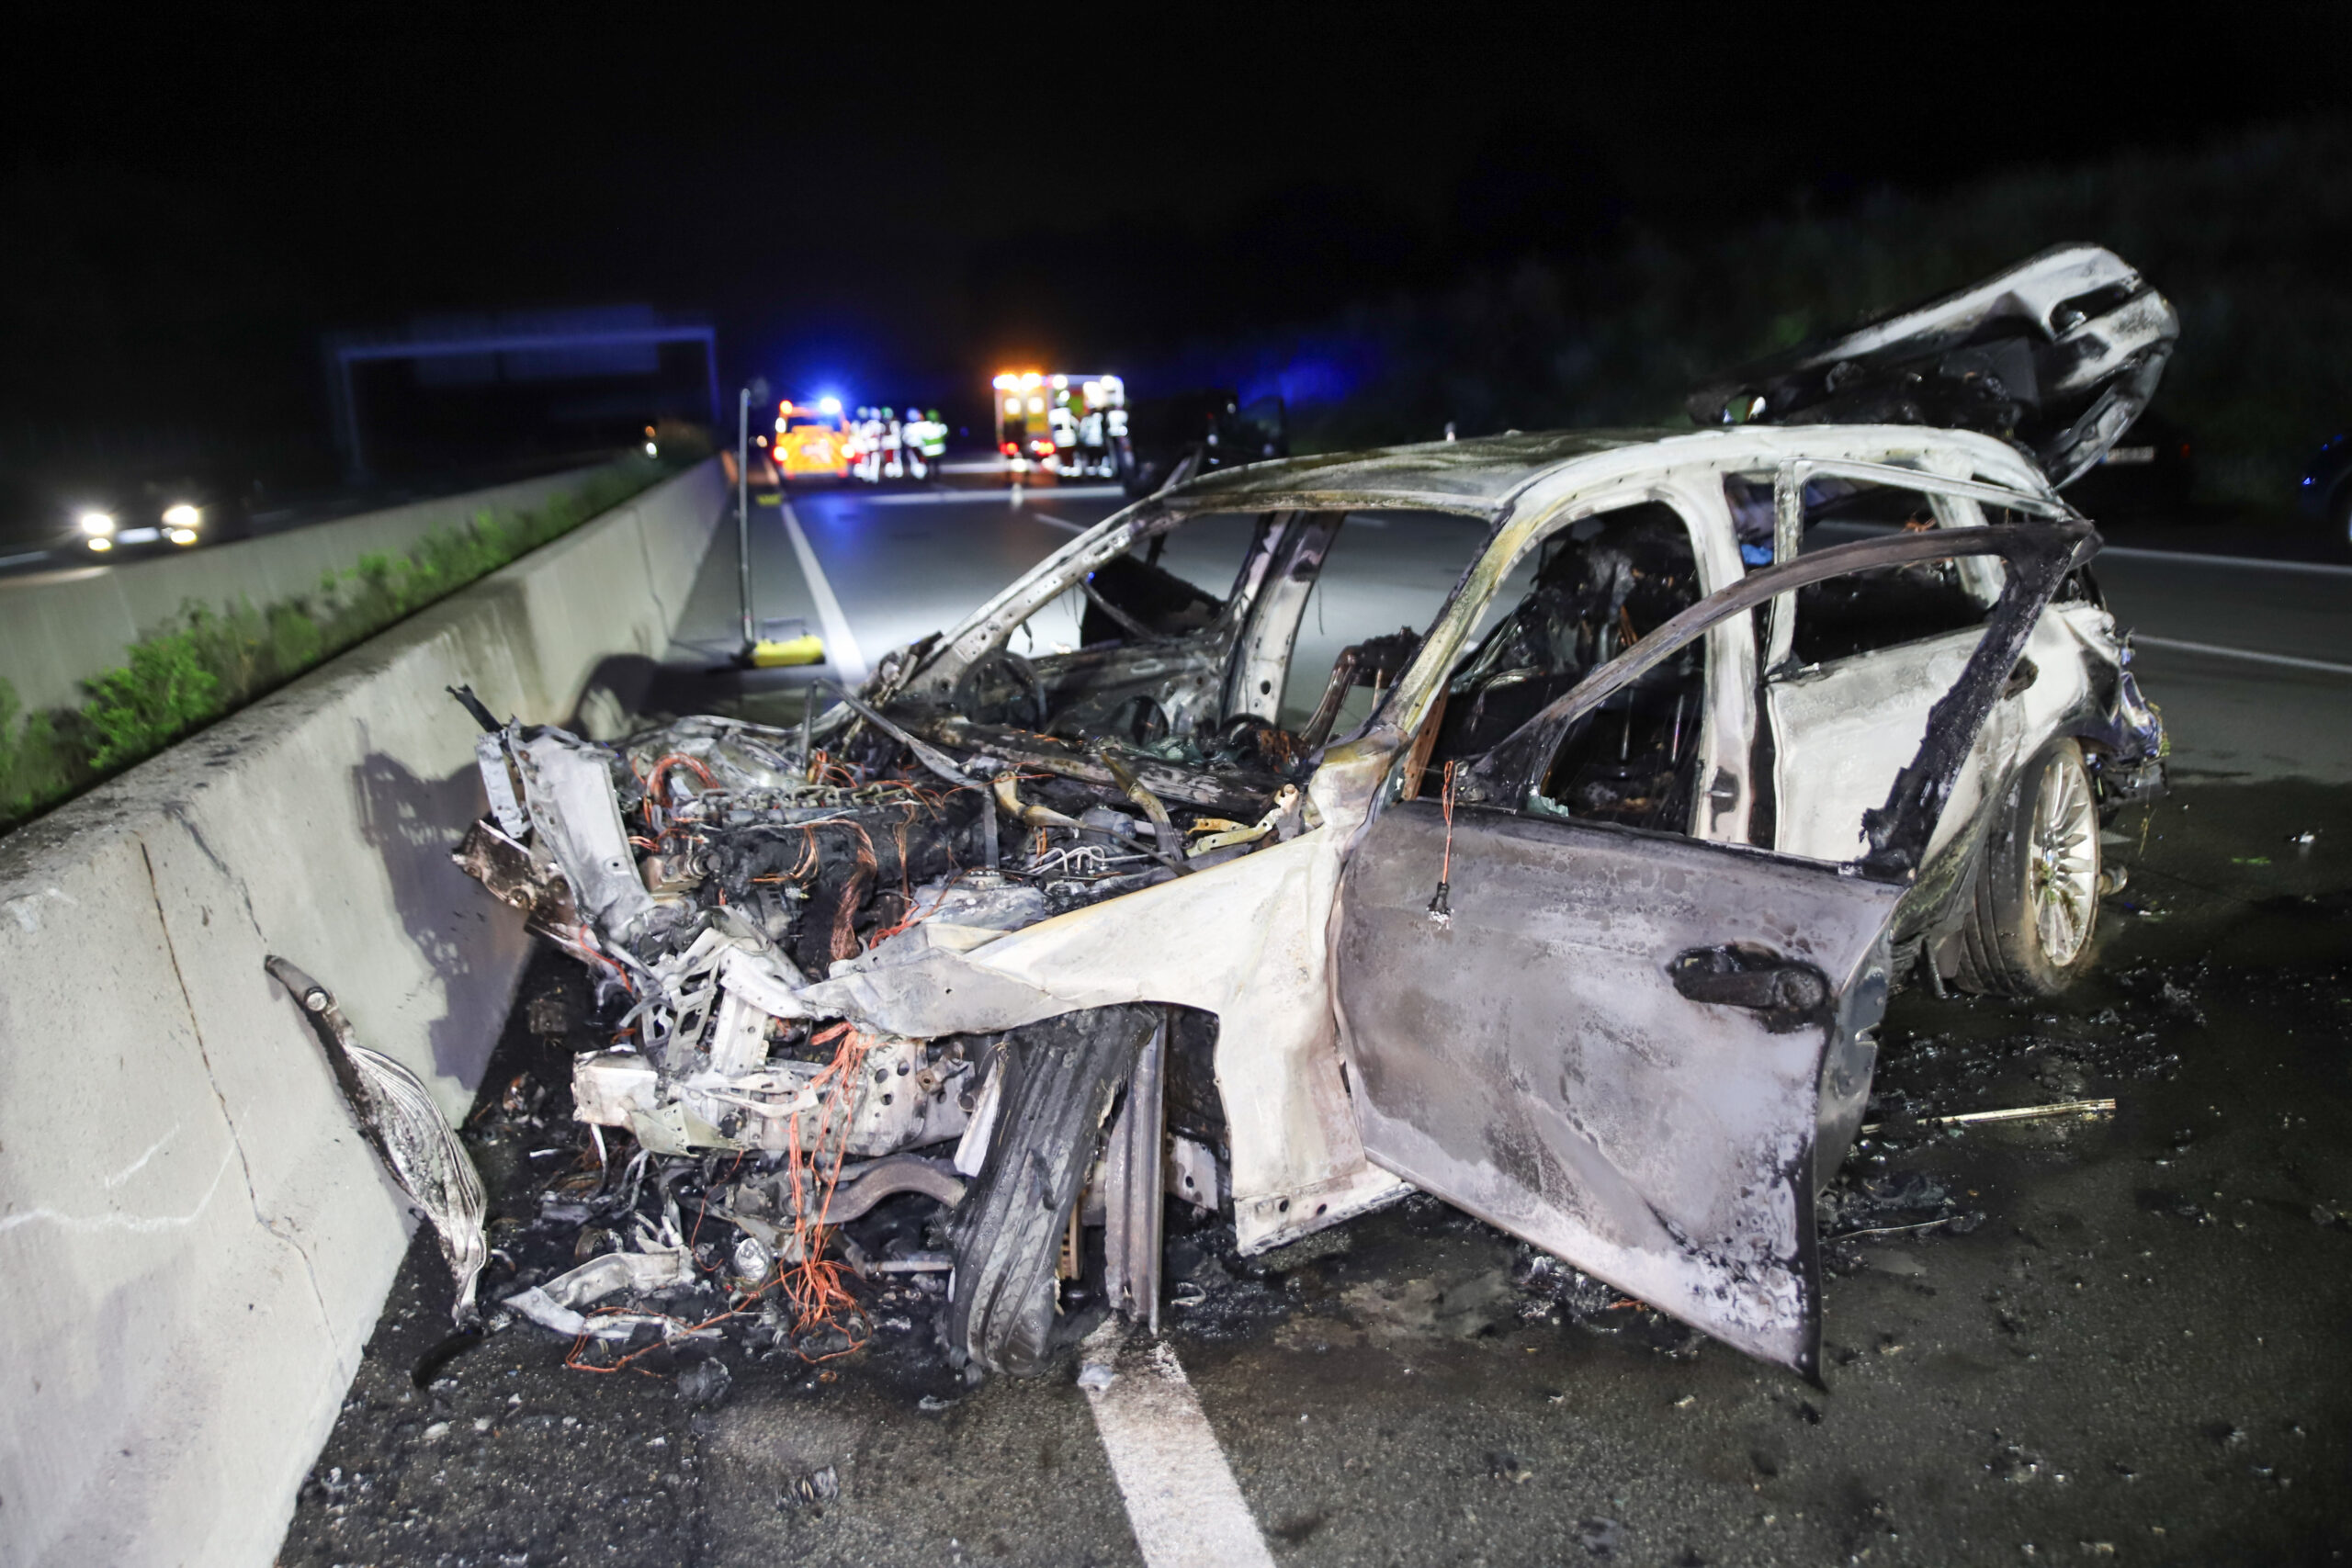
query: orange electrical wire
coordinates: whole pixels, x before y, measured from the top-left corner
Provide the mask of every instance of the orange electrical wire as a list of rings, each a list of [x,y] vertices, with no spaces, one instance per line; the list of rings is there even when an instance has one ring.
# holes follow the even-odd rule
[[[583,925],[579,928],[582,941],[576,951],[585,958],[611,969],[626,991],[632,996],[637,995],[635,986],[627,972],[616,961],[598,951],[594,932],[588,927]]]
[[[659,760],[647,776],[646,786],[648,794],[659,799],[664,773],[673,765],[683,763],[694,771],[707,785],[716,788],[716,781],[708,768],[697,759],[683,753],[672,753]]]
[[[1450,864],[1455,801],[1454,784],[1458,761],[1450,760],[1445,764],[1442,777],[1441,801],[1442,818],[1446,831],[1441,881],[1450,884]]]
[[[873,1039],[846,1021],[810,1038],[812,1045],[840,1039],[833,1059],[809,1086],[822,1093],[812,1153],[801,1149],[798,1115],[793,1118],[787,1139],[795,1211],[793,1233],[800,1260],[778,1277],[795,1314],[795,1333],[803,1335],[847,1312],[858,1312],[858,1304],[842,1282],[842,1266],[821,1256],[831,1236],[826,1222],[846,1153],[849,1111]],[[820,1170],[827,1141],[839,1134],[829,1169]],[[854,1335],[850,1345],[836,1356],[863,1348],[865,1338]],[[837,1109],[842,1115],[837,1131],[833,1120]],[[821,1179],[821,1199],[814,1192]]]
[[[801,1261],[778,1271],[723,1312],[691,1325],[663,1314],[636,1314],[679,1325],[681,1335],[692,1335],[740,1315],[772,1289],[781,1286],[794,1311],[797,1336],[830,1323],[842,1327],[850,1343],[840,1350],[802,1358],[812,1365],[862,1350],[870,1337],[853,1333],[837,1320],[847,1314],[864,1315],[859,1303],[842,1282],[842,1266],[821,1256],[831,1236],[826,1221],[846,1155],[849,1112],[872,1039],[844,1021],[811,1038],[815,1045],[840,1039],[834,1058],[809,1086],[823,1092],[812,1154],[800,1147],[798,1116],[791,1121],[787,1154],[795,1203],[793,1235]],[[582,1359],[594,1337],[582,1333],[562,1363],[569,1369],[603,1374],[628,1370],[652,1376],[634,1362],[670,1342],[670,1337],[603,1365]],[[687,1244],[690,1254],[707,1207],[707,1195]],[[829,1169],[820,1168],[828,1140],[836,1142]],[[590,1316],[631,1312],[627,1307],[600,1308]]]
[[[1457,761],[1447,761],[1443,772],[1441,796],[1441,806],[1444,825],[1444,848],[1441,874],[1435,892],[1426,908],[1430,920],[1442,928],[1450,928],[1452,920],[1450,896],[1451,852],[1453,827]]]

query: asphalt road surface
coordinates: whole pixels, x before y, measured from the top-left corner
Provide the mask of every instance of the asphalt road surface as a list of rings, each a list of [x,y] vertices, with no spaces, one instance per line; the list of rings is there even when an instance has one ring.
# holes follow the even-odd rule
[[[2057,1004],[1899,996],[1884,1032],[1876,1113],[1894,1125],[1859,1146],[1825,1201],[1826,1385],[1818,1388],[1704,1341],[1437,1202],[1419,1199],[1268,1257],[1243,1260],[1171,1215],[1174,1304],[1163,1342],[1074,1348],[1044,1377],[967,1385],[930,1346],[924,1301],[909,1292],[877,1303],[869,1348],[824,1364],[726,1350],[723,1391],[679,1360],[605,1377],[563,1369],[567,1345],[518,1327],[414,1375],[447,1330],[447,1280],[427,1238],[413,1247],[279,1558],[293,1564],[1662,1563],[2332,1562],[2352,1546],[2352,1387],[2341,1353],[2352,1300],[2352,574],[2117,555],[2098,570],[2176,737],[2176,794],[2115,825],[2132,881],[2103,907],[2098,973]],[[1118,503],[1106,494],[933,502],[822,493],[753,510],[761,617],[808,619],[846,671],[962,611]],[[1451,582],[1428,581],[1453,542],[1437,525],[1398,519],[1338,547],[1324,643],[1392,628]],[[721,548],[706,570],[671,695],[699,705],[796,710],[797,673],[707,675],[732,638],[734,557]],[[550,1173],[528,1151],[570,1135],[521,1111],[475,1131],[495,1205],[530,1213]],[[1936,1131],[1908,1117],[2111,1095],[2112,1118]],[[530,1035],[519,1004],[492,1086],[534,1071],[560,1079],[569,1041]],[[577,1004],[581,976],[553,958],[526,976],[522,999]],[[1088,1359],[1116,1374],[1092,1392],[1077,1382]]]

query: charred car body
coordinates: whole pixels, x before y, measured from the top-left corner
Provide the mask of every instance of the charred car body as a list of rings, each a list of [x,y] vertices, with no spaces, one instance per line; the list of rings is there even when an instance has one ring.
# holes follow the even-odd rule
[[[1419,1189],[1451,1201],[1747,1352],[1815,1376],[1820,1310],[1812,1202],[1862,1119],[1888,988],[1904,976],[2014,995],[2054,991],[2090,962],[2104,817],[2162,788],[2164,737],[2086,565],[2098,539],[2025,452],[1994,435],[1912,425],[1750,425],[1508,437],[1253,465],[1182,482],[1098,525],[947,631],[892,654],[864,688],[785,728],[695,717],[610,745],[483,717],[479,753],[492,807],[458,858],[608,982],[617,1037],[575,1064],[576,1113],[665,1155],[736,1151],[757,1168],[831,1160],[825,1182],[743,1183],[724,1216],[784,1232],[841,1194],[921,1190],[952,1204],[953,1277],[942,1325],[952,1353],[987,1369],[1034,1369],[1054,1342],[1058,1288],[1100,1225],[1102,1287],[1114,1306],[1157,1322],[1162,1197],[1223,1209],[1246,1252],[1284,1244]],[[1425,630],[1355,626],[1327,667],[1295,668],[1319,583],[1350,533],[1411,525],[1457,539],[1464,564]],[[1191,538],[1222,535],[1238,547],[1221,593],[1180,569]],[[1024,657],[1016,634],[1054,613],[1077,619],[1075,650]],[[1893,530],[1835,543],[1856,521]]]

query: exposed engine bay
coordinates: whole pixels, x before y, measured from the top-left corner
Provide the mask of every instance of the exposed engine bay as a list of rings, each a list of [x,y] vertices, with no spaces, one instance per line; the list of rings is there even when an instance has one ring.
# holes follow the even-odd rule
[[[922,1192],[954,1207],[988,1166],[989,1128],[1002,1102],[1072,1121],[1052,1213],[1093,1215],[1122,1193],[1135,1223],[1107,1235],[1112,1284],[1145,1316],[1155,1311],[1163,1117],[1105,1172],[1079,1127],[1104,1123],[1115,1097],[1167,1068],[1174,1081],[1165,1122],[1173,1190],[1213,1210],[1222,1185],[1216,1089],[1205,1066],[1209,1035],[1158,1009],[1114,1009],[1046,1025],[1024,1056],[1013,1032],[910,1039],[812,1014],[797,992],[865,963],[976,948],[1010,931],[1291,840],[1320,820],[1300,789],[1270,763],[1299,750],[1295,739],[1264,724],[1231,727],[1220,737],[1162,736],[1152,750],[943,719],[926,742],[853,696],[820,718],[811,712],[797,731],[714,716],[691,717],[605,744],[555,728],[498,723],[467,690],[455,693],[483,725],[476,756],[492,807],[452,858],[594,974],[613,1045],[575,1059],[572,1089],[579,1120],[628,1134],[647,1154],[674,1158],[729,1151],[758,1157],[716,1213],[761,1242],[781,1265],[808,1267],[824,1246],[820,1233],[896,1192]],[[1053,1278],[1080,1271],[1075,1237],[1001,1245],[1037,1176],[1021,1171],[981,1187],[959,1214],[960,1248],[993,1284],[966,1292],[955,1315],[956,1348],[978,1365],[1024,1367],[1043,1357],[1055,1325]],[[1043,1279],[993,1280],[1007,1267],[1043,1266]],[[980,1294],[1005,1302],[996,1314],[970,1310]]]
[[[1237,858],[1304,831],[1313,809],[1294,783],[1276,783],[1247,820],[1146,785],[1139,767],[1167,781],[1174,770],[1147,755],[1100,745],[1085,750],[1032,734],[1012,758],[967,747],[957,757],[910,736],[861,704],[848,704],[800,732],[717,717],[692,717],[607,745],[548,727],[494,726],[479,739],[478,760],[493,808],[457,852],[458,863],[597,974],[601,988],[624,1003],[615,1050],[581,1060],[574,1083],[582,1120],[628,1131],[653,1151],[814,1149],[833,1037],[789,996],[895,937],[961,950],[1057,915]],[[854,1156],[877,1156],[960,1136],[975,1106],[974,1069],[986,1043],[882,1038],[866,1046],[870,1081],[906,1080],[853,1099],[842,1145]],[[1247,798],[1205,773],[1178,784],[1198,796]]]

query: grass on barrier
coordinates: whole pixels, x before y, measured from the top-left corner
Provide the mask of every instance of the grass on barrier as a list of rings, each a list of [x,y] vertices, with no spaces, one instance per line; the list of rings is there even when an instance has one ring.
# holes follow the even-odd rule
[[[675,470],[675,465],[637,458],[616,464],[531,511],[506,514],[481,512],[468,525],[433,530],[401,558],[371,553],[345,570],[328,573],[312,592],[258,607],[243,600],[218,608],[190,601],[176,618],[130,647],[127,662],[83,682],[90,696],[80,707],[27,713],[11,683],[0,678],[0,832],[5,832],[147,758],[424,607],[570,531]]]

